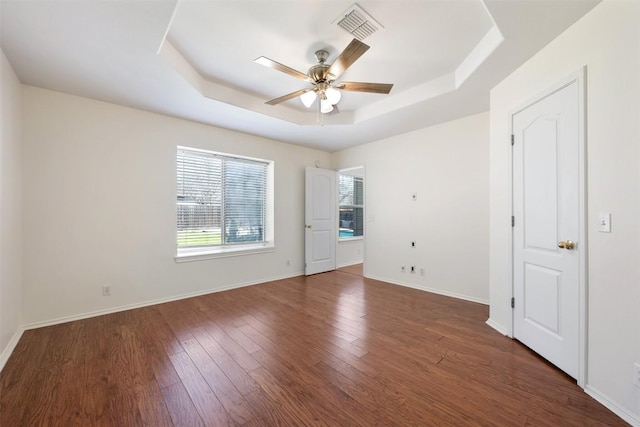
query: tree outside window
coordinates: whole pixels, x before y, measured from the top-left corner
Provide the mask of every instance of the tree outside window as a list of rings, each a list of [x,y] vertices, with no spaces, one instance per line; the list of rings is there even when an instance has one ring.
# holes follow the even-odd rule
[[[202,150],[178,147],[177,154],[177,245],[179,254],[181,249],[231,246],[266,243],[267,211],[267,179],[269,162],[230,156]]]

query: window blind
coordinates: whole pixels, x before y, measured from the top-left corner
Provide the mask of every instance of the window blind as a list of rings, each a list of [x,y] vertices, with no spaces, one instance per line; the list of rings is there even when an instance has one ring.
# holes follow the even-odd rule
[[[338,185],[339,201],[339,238],[345,238],[358,237],[363,235],[364,225],[364,197],[363,178],[345,175],[339,175]]]
[[[234,245],[246,243],[259,243],[265,241],[267,182],[267,163],[255,160],[238,158],[207,151],[178,147],[177,152],[177,244],[179,248]]]

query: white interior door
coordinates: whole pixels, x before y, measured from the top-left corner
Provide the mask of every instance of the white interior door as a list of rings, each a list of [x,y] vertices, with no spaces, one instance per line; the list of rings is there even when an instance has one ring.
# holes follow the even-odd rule
[[[580,360],[580,252],[585,250],[581,237],[581,208],[580,189],[581,179],[579,83],[575,80],[560,89],[540,99],[512,116],[513,142],[513,225],[514,337],[573,377],[578,379]]]
[[[335,270],[336,266],[336,236],[337,232],[336,209],[336,171],[310,167],[306,169],[305,220],[305,274],[308,275]]]

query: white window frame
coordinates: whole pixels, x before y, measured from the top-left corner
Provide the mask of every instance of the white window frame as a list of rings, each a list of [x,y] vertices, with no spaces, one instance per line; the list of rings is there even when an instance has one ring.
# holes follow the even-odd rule
[[[177,218],[178,213],[177,188],[175,197],[176,203],[174,222],[174,240],[176,248],[176,254],[174,258],[176,262],[185,262],[224,257],[236,256],[275,251],[274,208],[274,175],[275,161],[249,157],[184,146],[177,146],[176,151],[176,183],[178,174],[177,159],[177,153],[181,150],[187,150],[197,152],[201,152],[225,158],[232,159],[248,160],[254,162],[266,163],[266,196],[264,226],[264,241],[257,243],[253,242],[241,243],[237,243],[230,245],[217,245],[194,247],[179,247],[177,240],[178,229]]]

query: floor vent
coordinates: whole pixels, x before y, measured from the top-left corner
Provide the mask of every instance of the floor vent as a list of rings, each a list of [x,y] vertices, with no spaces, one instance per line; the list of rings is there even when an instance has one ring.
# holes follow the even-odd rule
[[[362,41],[380,29],[384,27],[378,22],[364,11],[359,5],[354,4],[338,18],[333,22],[357,39]]]

